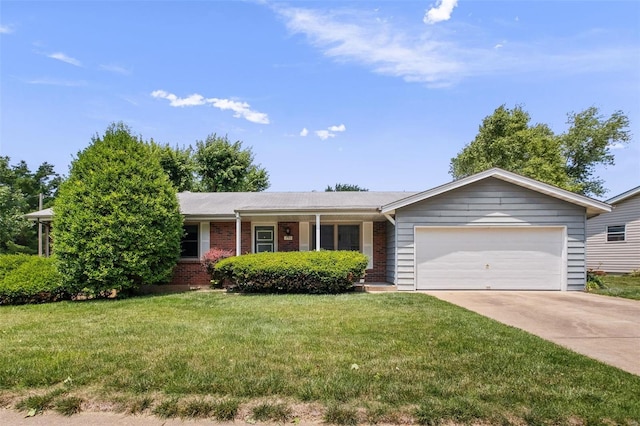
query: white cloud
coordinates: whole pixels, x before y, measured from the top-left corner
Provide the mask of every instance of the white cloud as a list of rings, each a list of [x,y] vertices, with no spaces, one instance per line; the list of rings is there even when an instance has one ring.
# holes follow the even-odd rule
[[[329,11],[299,7],[270,6],[280,16],[291,33],[305,35],[310,43],[326,56],[338,62],[351,62],[367,68],[378,74],[402,78],[406,81],[422,83],[430,87],[448,87],[466,78],[478,76],[514,74],[539,74],[545,72],[571,74],[612,70],[629,69],[635,65],[628,57],[637,57],[640,53],[638,46],[602,43],[602,34],[598,34],[599,47],[588,46],[580,36],[539,40],[509,41],[509,49],[497,47],[495,42],[488,42],[480,37],[485,33],[481,27],[459,27],[455,32],[440,26],[398,26],[395,20],[380,20],[378,14],[361,10],[333,8]],[[445,1],[437,4],[444,7]]]
[[[61,61],[78,67],[82,67],[82,63],[78,60],[65,54],[61,52],[58,52],[47,55],[47,57]]]
[[[375,17],[369,17],[363,13],[353,13],[349,11],[341,11],[323,12],[310,9],[294,8],[277,8],[277,12],[286,20],[286,25],[290,31],[307,35],[312,44],[321,49],[326,56],[340,60],[353,61],[373,68],[374,72],[403,78],[407,81],[420,82],[439,86],[447,83],[451,76],[461,72],[461,65],[452,53],[450,44],[427,38],[422,35],[415,37],[408,36],[388,23],[376,21]]]
[[[499,49],[504,47],[504,45],[500,43],[499,43],[495,45],[494,48],[495,49]]]
[[[0,34],[10,34],[14,32],[13,27],[8,25],[0,25]]]
[[[267,114],[251,110],[249,104],[245,102],[241,102],[225,99],[212,98],[207,100],[207,102],[211,102],[213,106],[223,110],[231,110],[235,112],[234,117],[239,118],[244,118],[249,121],[260,124],[269,124],[269,119]]]
[[[338,126],[331,126],[327,129],[330,131],[335,132],[343,132],[347,129],[346,128],[344,124],[342,124]]]
[[[128,69],[118,65],[112,64],[101,64],[100,67],[101,70],[107,71],[119,74],[126,75],[130,75],[132,71]]]
[[[176,107],[195,106],[203,105],[206,103],[205,99],[202,95],[196,94],[189,95],[185,98],[178,98],[175,94],[169,93],[163,90],[157,90],[153,92],[152,91],[151,96],[155,98],[162,98],[170,101],[170,106]]]
[[[25,81],[29,84],[58,86],[71,87],[77,87],[86,86],[87,82],[83,80],[63,80],[47,78],[39,78],[30,80]]]
[[[308,134],[309,133],[307,128],[303,128],[300,133],[299,135],[303,137],[306,137]]]
[[[269,119],[267,114],[256,111],[250,109],[249,103],[226,99],[214,98],[206,98],[199,94],[192,94],[184,98],[179,98],[174,94],[161,90],[157,90],[151,93],[151,97],[165,99],[170,101],[170,105],[174,107],[199,106],[209,104],[221,110],[230,110],[234,112],[234,117],[239,118],[243,118],[251,122],[262,124],[269,124]]]
[[[336,137],[335,131],[336,132],[342,132],[346,131],[346,127],[343,123],[339,125],[334,125],[329,127],[325,130],[318,130],[314,132],[321,140],[327,140],[328,138],[332,138]],[[306,128],[302,130],[306,132]]]
[[[426,24],[432,24],[443,21],[449,20],[451,16],[453,10],[457,5],[457,0],[437,0],[435,7],[431,7],[426,13],[423,20]]]
[[[326,140],[326,139],[335,137],[335,134],[327,130],[319,130],[314,133],[322,140]]]
[[[617,142],[618,143],[613,143],[609,145],[609,148],[613,150],[616,150],[623,149],[626,147],[625,144]]]

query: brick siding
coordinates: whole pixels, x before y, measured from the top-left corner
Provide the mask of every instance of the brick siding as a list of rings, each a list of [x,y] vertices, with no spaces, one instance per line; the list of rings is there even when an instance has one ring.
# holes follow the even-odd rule
[[[386,222],[373,222],[373,268],[366,271],[365,282],[386,282],[386,273],[387,255],[386,244],[387,240],[386,229]]]
[[[299,222],[279,222],[277,235],[278,239],[278,251],[283,252],[299,251]],[[285,240],[286,232],[287,227],[289,229],[292,240]]]
[[[170,284],[173,285],[196,286],[210,286],[210,278],[209,276],[201,265],[199,261],[195,260],[181,260],[176,266],[173,272],[173,276]]]
[[[373,222],[373,268],[366,271],[365,282],[386,282],[386,265],[387,261],[386,252],[386,222]],[[171,284],[175,285],[196,286],[209,286],[210,278],[197,260],[181,260],[175,268]],[[236,227],[235,221],[227,222],[210,222],[210,242],[211,248],[215,247],[231,251],[235,253],[236,247],[235,231]],[[282,252],[299,251],[299,222],[279,222],[277,228],[278,250]],[[251,222],[242,222],[241,253],[251,253]],[[287,226],[290,230],[290,234],[294,239],[284,241]]]
[[[210,244],[212,248],[215,247],[236,252],[236,239],[235,235],[236,223],[235,221],[232,222],[210,222]],[[251,244],[251,222],[242,222],[241,235],[241,254],[252,253]]]

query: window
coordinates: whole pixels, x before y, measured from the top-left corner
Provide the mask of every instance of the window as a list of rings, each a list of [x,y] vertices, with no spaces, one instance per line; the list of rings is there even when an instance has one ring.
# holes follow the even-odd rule
[[[610,226],[607,226],[607,242],[616,242],[625,241],[625,225],[614,225]]]
[[[198,242],[199,226],[196,224],[185,224],[183,227],[184,233],[181,242],[181,258],[198,258]]]
[[[360,251],[360,225],[320,225],[320,248],[324,250],[343,250]],[[315,251],[316,243],[316,226],[312,226],[311,249]]]

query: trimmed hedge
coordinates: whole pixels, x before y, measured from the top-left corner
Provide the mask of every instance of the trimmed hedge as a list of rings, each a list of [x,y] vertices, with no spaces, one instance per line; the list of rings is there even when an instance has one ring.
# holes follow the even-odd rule
[[[219,280],[229,280],[237,290],[244,292],[289,293],[308,293],[317,294],[328,293],[333,294],[347,291],[364,275],[368,260],[366,256],[360,253],[352,251],[321,251],[319,252],[288,252],[249,254],[220,260],[215,266],[214,279]]]
[[[30,260],[33,256],[25,254],[4,254],[0,256],[0,283],[7,274],[17,268],[24,263]]]
[[[48,258],[24,255],[2,255],[0,259],[0,305],[9,304],[38,303],[61,300],[70,298],[70,293],[62,286],[62,278],[56,268],[54,258]]]

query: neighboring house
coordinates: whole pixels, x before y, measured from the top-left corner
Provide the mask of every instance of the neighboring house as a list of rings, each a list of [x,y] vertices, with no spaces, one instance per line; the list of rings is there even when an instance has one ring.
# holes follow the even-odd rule
[[[358,250],[370,258],[365,281],[395,284],[399,290],[464,289],[584,290],[586,273],[585,250],[586,218],[611,211],[610,205],[499,169],[493,169],[419,193],[394,192],[214,193],[178,193],[186,234],[183,240],[183,257],[176,268],[173,284],[207,285],[209,279],[199,264],[199,257],[212,247],[232,250],[238,254],[272,251],[302,251],[326,249]],[[42,211],[27,215],[32,220],[51,221],[52,211]]]
[[[614,207],[612,211],[589,218],[587,222],[587,268],[610,273],[628,273],[634,270],[640,270],[640,185],[605,202]]]

